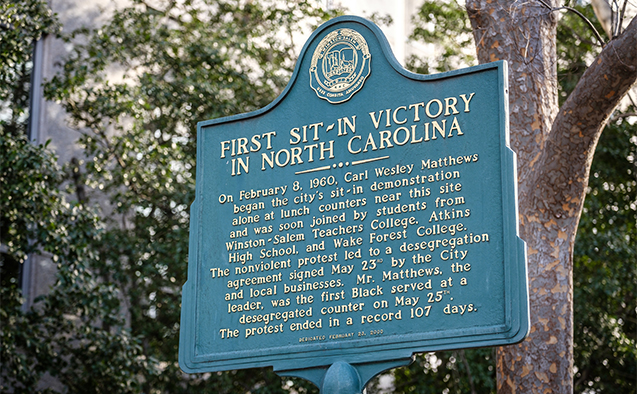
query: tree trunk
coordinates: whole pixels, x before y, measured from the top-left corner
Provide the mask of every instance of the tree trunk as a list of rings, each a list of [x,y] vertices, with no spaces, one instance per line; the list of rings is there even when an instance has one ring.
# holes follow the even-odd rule
[[[615,107],[637,78],[637,23],[634,19],[625,32],[606,47],[583,76],[562,109],[558,107],[556,68],[555,15],[538,1],[524,2],[497,0],[466,0],[467,11],[472,24],[480,63],[503,59],[509,62],[510,116],[511,146],[518,155],[520,232],[528,247],[528,254],[531,331],[529,337],[519,345],[500,348],[497,353],[498,393],[573,393],[573,289],[572,272],[573,250],[577,227],[582,210],[594,150],[602,130]]]

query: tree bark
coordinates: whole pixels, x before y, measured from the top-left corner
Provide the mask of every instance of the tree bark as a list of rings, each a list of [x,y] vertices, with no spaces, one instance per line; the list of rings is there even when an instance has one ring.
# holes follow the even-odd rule
[[[573,250],[577,227],[582,210],[594,150],[602,130],[616,106],[637,79],[637,23],[634,19],[624,33],[607,45],[586,72],[562,108],[558,108],[555,36],[556,16],[538,1],[524,2],[497,0],[466,0],[467,11],[472,24],[480,63],[503,59],[509,62],[510,116],[511,144],[518,157],[520,233],[528,248],[529,284],[531,319],[531,333],[525,341],[518,345],[500,348],[497,353],[498,393],[573,393],[573,289],[572,272]]]

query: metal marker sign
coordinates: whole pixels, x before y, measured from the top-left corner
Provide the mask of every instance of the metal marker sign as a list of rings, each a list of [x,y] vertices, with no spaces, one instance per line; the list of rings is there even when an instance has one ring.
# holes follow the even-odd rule
[[[183,289],[179,361],[184,372],[198,372],[269,366],[301,376],[300,369],[325,368],[339,361],[363,367],[369,363],[409,359],[413,352],[509,344],[523,340],[529,328],[525,246],[518,236],[515,157],[508,145],[506,62],[498,62],[437,75],[416,75],[405,70],[396,62],[382,33],[373,23],[356,17],[340,17],[325,24],[312,35],[302,51],[290,83],[278,99],[260,111],[199,123],[198,137],[196,199],[192,205],[188,280]]]

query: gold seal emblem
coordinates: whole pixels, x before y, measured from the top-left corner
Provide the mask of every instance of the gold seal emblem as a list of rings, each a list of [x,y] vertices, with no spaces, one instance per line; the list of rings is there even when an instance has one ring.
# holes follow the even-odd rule
[[[348,28],[342,28],[329,33],[320,41],[313,54],[310,67],[310,85],[319,97],[335,104],[345,102],[361,89],[371,70],[371,56],[367,43],[362,35],[356,31]]]

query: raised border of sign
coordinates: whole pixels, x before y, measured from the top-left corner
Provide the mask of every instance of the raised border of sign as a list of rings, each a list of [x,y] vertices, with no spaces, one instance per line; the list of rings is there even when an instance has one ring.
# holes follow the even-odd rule
[[[196,198],[191,207],[190,248],[188,271],[188,280],[183,287],[180,336],[179,363],[183,371],[191,373],[274,366],[275,371],[290,371],[328,366],[338,361],[353,364],[375,363],[392,360],[409,359],[413,353],[459,348],[506,345],[519,342],[525,338],[529,330],[527,282],[526,265],[512,264],[506,261],[526,261],[526,250],[524,242],[518,237],[517,208],[517,183],[506,181],[502,185],[504,249],[505,305],[506,325],[496,326],[400,335],[399,339],[388,341],[387,337],[367,338],[362,346],[358,343],[310,343],[278,348],[276,354],[253,351],[239,351],[210,354],[196,354],[195,322],[197,314],[195,286],[200,258],[198,254],[202,240],[198,218],[202,207]],[[506,62],[501,61],[450,72],[432,75],[418,75],[405,70],[396,60],[384,35],[376,25],[360,17],[346,16],[328,21],[315,31],[307,41],[299,56],[299,60],[289,83],[281,95],[266,107],[252,112],[198,123],[197,156],[202,157],[206,138],[205,129],[211,126],[259,117],[271,111],[284,100],[298,79],[301,61],[307,53],[310,43],[334,25],[345,22],[363,25],[375,35],[388,62],[397,72],[406,78],[417,81],[435,81],[494,69],[498,71],[500,90],[504,92],[500,97],[500,108],[504,109],[500,116],[501,142],[501,176],[503,180],[517,180],[515,153],[509,148],[508,111],[508,79]],[[200,164],[197,168],[197,196],[202,194],[205,168]]]

